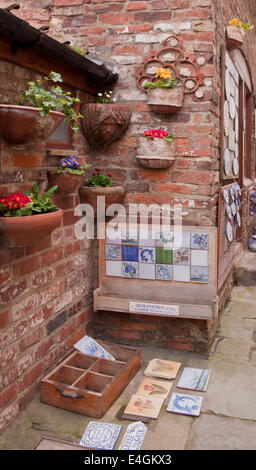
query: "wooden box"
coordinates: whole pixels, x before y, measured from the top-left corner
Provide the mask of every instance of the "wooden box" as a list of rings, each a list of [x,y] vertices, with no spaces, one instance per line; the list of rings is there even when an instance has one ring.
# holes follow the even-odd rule
[[[94,357],[75,351],[44,378],[41,382],[41,402],[45,403],[96,418],[101,418],[128,384],[140,368],[141,362],[141,351],[138,349],[110,344],[100,342],[115,358],[115,361],[101,358]]]

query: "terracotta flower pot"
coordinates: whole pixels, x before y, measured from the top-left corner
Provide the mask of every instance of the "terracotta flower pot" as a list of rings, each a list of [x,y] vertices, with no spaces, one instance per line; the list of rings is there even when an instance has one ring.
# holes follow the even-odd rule
[[[28,246],[33,244],[45,238],[56,228],[61,224],[63,212],[62,208],[55,211],[48,213],[29,216],[15,217],[0,217],[0,245],[7,247]]]
[[[48,172],[48,177],[49,187],[56,185],[58,186],[57,193],[63,193],[67,194],[77,192],[79,188],[82,184],[85,177],[85,174],[79,175],[72,174],[68,172],[58,174],[55,172]]]
[[[240,48],[243,44],[245,35],[245,30],[236,26],[232,25],[228,25],[226,28],[227,45],[229,50],[232,50]]]
[[[159,88],[152,88],[148,90],[148,95],[147,102],[153,112],[160,114],[172,114],[178,111],[182,108],[183,102],[183,98],[184,94],[182,88],[175,87],[167,89]]]
[[[49,116],[41,116],[39,108],[35,108],[31,107],[0,104],[0,135],[4,140],[10,144],[18,144],[36,141],[45,140],[53,133],[56,128],[64,119],[65,115],[62,113],[51,110]]]
[[[82,185],[79,190],[80,194],[80,202],[85,204],[89,204],[93,209],[95,219],[97,216],[97,200],[98,196],[105,196],[105,208],[112,204],[121,204],[123,201],[126,193],[126,189],[122,186],[94,187]]]
[[[176,153],[176,148],[175,141],[171,142],[167,142],[165,139],[157,138],[143,137],[139,137],[138,140],[137,153],[136,157],[140,164],[147,168],[151,168],[160,169],[167,168],[172,165],[175,159]]]
[[[90,103],[85,105],[82,110],[82,114],[85,116],[82,120],[82,127],[85,135],[89,143],[93,146],[104,145],[108,145],[122,135],[126,129],[129,123],[131,115],[131,105],[123,104]]]

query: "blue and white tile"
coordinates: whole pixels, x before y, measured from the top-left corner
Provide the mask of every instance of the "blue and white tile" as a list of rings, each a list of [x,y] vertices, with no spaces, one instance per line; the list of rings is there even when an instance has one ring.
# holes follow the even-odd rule
[[[155,261],[155,248],[149,247],[140,247],[139,250],[139,262],[144,263],[154,263]]]
[[[199,232],[192,232],[191,235],[191,248],[196,249],[203,249],[208,250],[209,238],[208,234]]]
[[[86,335],[84,337],[80,339],[77,343],[74,344],[74,348],[83,354],[89,355],[95,357],[99,357],[108,359],[112,360],[116,359],[104,348],[93,338]]]
[[[173,267],[173,281],[184,282],[190,282],[190,266],[184,266],[176,265],[174,266]]]
[[[125,243],[132,244],[138,244],[139,237],[138,234],[138,230],[134,228],[130,227],[129,229],[129,227],[125,229],[122,229],[122,244],[127,244]]]
[[[208,267],[202,266],[191,266],[191,272],[190,281],[192,282],[207,283],[208,281]]]
[[[113,450],[119,436],[122,426],[117,424],[92,421],[90,421],[80,441],[80,445],[91,448],[95,449],[106,450]]]
[[[141,422],[136,422],[128,425],[127,429],[123,437],[119,447],[118,450],[140,450],[142,444],[145,437],[147,431],[147,427]]]
[[[142,279],[152,279],[154,280],[156,276],[155,273],[156,269],[155,264],[145,263],[139,263],[139,278]]]
[[[159,280],[167,280],[169,281],[173,279],[173,269],[172,265],[160,264],[156,264],[156,279]]]
[[[175,413],[188,415],[193,416],[199,416],[200,414],[201,407],[203,398],[199,396],[193,395],[193,396],[185,394],[175,393],[173,393],[171,397],[170,401],[167,407],[167,411]]]
[[[180,249],[175,249],[173,252],[173,264],[178,265],[189,265],[190,263],[190,249],[188,248],[178,248]]]
[[[178,231],[174,230],[174,238],[173,247],[175,248],[179,248],[181,247],[186,248],[190,248],[190,232],[180,231]]]
[[[191,265],[196,266],[208,266],[208,250],[191,250]]]
[[[173,246],[173,241],[174,237],[173,232],[169,231],[170,232],[156,232],[156,245],[157,247],[172,248]]]
[[[122,277],[127,278],[138,278],[138,263],[132,262],[127,262],[123,261],[122,264]]]
[[[121,245],[112,245],[106,244],[106,259],[109,260],[121,260]]]
[[[112,276],[121,277],[122,269],[121,271],[122,265],[121,261],[115,261],[107,260],[106,263],[106,276]]]

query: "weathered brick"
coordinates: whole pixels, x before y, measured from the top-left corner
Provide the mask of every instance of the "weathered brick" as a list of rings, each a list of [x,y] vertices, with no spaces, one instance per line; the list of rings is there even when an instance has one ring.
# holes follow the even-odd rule
[[[27,258],[13,265],[13,273],[14,277],[21,277],[26,275],[33,271],[38,270],[40,267],[40,259],[39,255],[35,255],[37,256]]]
[[[19,167],[23,168],[30,167],[38,167],[42,166],[42,157],[41,155],[29,154],[13,154],[12,157],[12,163],[13,167]]]
[[[13,284],[1,292],[0,295],[2,302],[6,303],[14,300],[18,297],[25,293],[28,289],[28,284],[27,280],[22,280],[18,282],[14,284]]]
[[[58,261],[62,259],[63,255],[63,251],[62,247],[57,247],[57,248],[50,250],[49,250],[45,252],[41,255],[41,259],[42,267],[53,264]]]
[[[38,294],[34,294],[27,297],[18,303],[12,306],[12,317],[13,321],[15,321],[23,316],[24,316],[29,313],[36,308],[37,308],[39,301]]]
[[[12,403],[6,408],[2,411],[0,413],[0,434],[8,424],[14,420],[14,419],[17,415],[19,411],[18,404],[16,403]]]
[[[11,271],[10,266],[2,266],[4,267],[0,268],[0,283],[1,289],[9,280],[10,282],[11,276]]]
[[[42,375],[43,371],[43,362],[37,364],[28,370],[18,381],[19,392],[23,391],[24,390],[37,380]]]
[[[4,390],[0,393],[0,408],[2,408],[8,404],[8,403],[16,398],[18,394],[18,388],[17,384],[12,384],[12,385]]]

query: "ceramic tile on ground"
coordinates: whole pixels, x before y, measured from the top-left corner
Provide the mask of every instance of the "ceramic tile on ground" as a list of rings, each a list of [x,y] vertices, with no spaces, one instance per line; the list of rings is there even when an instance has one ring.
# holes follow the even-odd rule
[[[110,450],[114,449],[117,440],[121,430],[122,426],[117,424],[92,421],[90,421],[80,441],[80,445],[92,448],[104,450]]]
[[[201,407],[203,398],[195,395],[189,395],[181,393],[173,393],[171,397],[170,401],[167,407],[167,411],[169,412],[188,415],[193,416],[199,416],[200,414]]]

